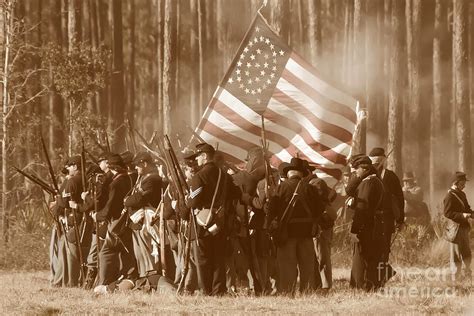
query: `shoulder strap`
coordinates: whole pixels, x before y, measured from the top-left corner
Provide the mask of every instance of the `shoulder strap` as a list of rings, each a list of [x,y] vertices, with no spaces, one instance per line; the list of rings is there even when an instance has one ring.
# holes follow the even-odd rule
[[[380,198],[377,204],[376,209],[376,210],[380,208],[381,205],[385,194],[385,190],[384,185],[382,179],[381,179],[378,177],[374,175],[376,179],[378,179],[379,182],[382,187],[382,192],[380,196]]]
[[[465,207],[466,207],[466,206],[462,200],[454,191],[450,189],[448,192],[455,196],[461,204]]]
[[[293,210],[294,203],[298,193],[297,192],[301,183],[302,179],[301,181],[300,179],[291,198],[282,215],[280,219],[280,222],[282,222],[287,214],[288,214],[288,217],[292,215],[291,214]]]
[[[221,174],[222,172],[220,168],[218,168],[219,172],[218,179],[214,193],[210,208],[212,210],[214,206],[216,196],[218,191],[221,178]]]

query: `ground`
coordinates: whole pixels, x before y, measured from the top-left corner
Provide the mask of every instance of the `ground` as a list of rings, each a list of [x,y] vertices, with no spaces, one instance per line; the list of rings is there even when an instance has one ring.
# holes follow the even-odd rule
[[[144,314],[306,314],[323,313],[340,314],[357,313],[382,314],[409,313],[439,313],[474,314],[474,299],[472,283],[452,284],[442,269],[398,268],[399,274],[387,284],[387,293],[368,293],[348,289],[349,269],[335,269],[334,274],[335,282],[334,289],[327,295],[318,294],[306,295],[299,295],[295,298],[278,296],[256,298],[243,295],[235,297],[212,298],[200,296],[180,297],[170,294],[146,294],[138,292],[126,293],[119,293],[97,296],[93,292],[75,288],[52,288],[48,285],[48,271],[24,272],[0,271],[0,314],[33,314],[38,315],[67,314]]]

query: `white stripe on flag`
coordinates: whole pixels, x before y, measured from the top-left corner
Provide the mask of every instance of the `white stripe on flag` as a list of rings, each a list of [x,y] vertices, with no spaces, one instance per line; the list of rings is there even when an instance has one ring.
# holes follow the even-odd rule
[[[345,105],[349,107],[354,111],[356,110],[357,101],[349,95],[330,85],[314,75],[301,65],[291,58],[287,61],[286,69],[287,69],[294,74],[304,81],[313,85],[313,88],[329,99]]]
[[[322,120],[326,122],[340,127],[346,130],[352,134],[355,126],[353,122],[349,120],[345,117],[333,112],[328,111],[318,104],[312,99],[303,92],[283,78],[281,78],[277,84],[277,88],[282,91],[308,110],[312,112],[315,116]]]
[[[200,130],[197,132],[204,141],[214,146],[218,143],[218,150],[226,153],[242,161],[244,160],[247,155],[247,151],[241,148],[228,143],[225,140],[221,138],[217,138],[211,134],[204,130]]]
[[[300,151],[314,162],[322,165],[329,166],[334,163],[319,154],[318,152],[313,150],[299,135],[297,135],[292,131],[267,119],[264,119],[266,130],[278,134],[296,147]],[[222,93],[220,96],[220,101],[231,107],[237,113],[244,118],[250,123],[259,128],[260,128],[261,118],[259,115],[249,115],[249,111],[254,112],[229,92],[223,89]],[[269,150],[274,153],[285,151],[288,155],[282,153],[285,157],[284,161],[289,161],[292,156],[279,144],[269,139]],[[255,144],[258,146],[258,142],[260,142],[260,136],[242,131],[242,129],[235,129],[239,131],[239,137]],[[219,114],[214,118],[214,113],[209,116],[213,117],[212,122],[219,126],[228,126],[229,121]],[[334,148],[341,144],[339,141],[334,144]],[[288,110],[284,115],[291,114]],[[225,122],[225,124],[219,122]]]
[[[304,116],[299,113],[294,111],[290,108],[283,104],[272,98],[271,98],[269,103],[268,108],[294,121],[295,121],[308,131],[312,136],[313,139],[319,143],[328,147],[334,151],[346,156],[349,154],[350,146],[331,136],[319,130]]]

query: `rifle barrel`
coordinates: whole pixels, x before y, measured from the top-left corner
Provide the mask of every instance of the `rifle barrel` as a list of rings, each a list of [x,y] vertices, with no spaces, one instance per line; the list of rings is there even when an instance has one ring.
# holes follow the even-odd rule
[[[43,151],[45,156],[48,167],[49,172],[53,185],[54,189],[58,192],[59,192],[59,188],[54,171],[54,170],[51,163],[46,145],[44,139],[42,135],[40,135],[40,139],[42,144]]]
[[[49,193],[54,196],[56,193],[57,192],[46,183],[44,181],[33,175],[28,174],[20,169],[14,166],[13,167],[17,172],[21,174],[32,182],[38,185],[45,191]]]
[[[81,177],[83,189],[81,190],[85,191],[87,182],[86,181],[86,168],[85,163],[86,165],[85,152],[84,140],[82,137],[81,142]]]

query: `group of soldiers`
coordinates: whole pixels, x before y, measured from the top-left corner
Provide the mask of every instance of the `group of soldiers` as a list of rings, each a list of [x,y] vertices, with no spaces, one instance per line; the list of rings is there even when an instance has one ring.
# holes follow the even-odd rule
[[[281,163],[276,170],[270,166],[265,148],[256,147],[249,150],[244,168],[238,168],[226,162],[214,147],[206,143],[200,143],[192,150],[185,150],[177,156],[173,153],[166,159],[152,151],[115,153],[106,152],[93,163],[86,164],[82,156],[72,156],[65,163],[66,176],[60,187],[58,197],[49,205],[56,223],[52,233],[50,253],[53,286],[82,287],[101,293],[139,289],[192,294],[199,291],[205,295],[220,295],[239,292],[243,287],[257,295],[264,295],[273,293],[294,295],[296,291],[305,292],[315,290],[327,292],[332,286],[331,244],[335,221],[338,215],[335,200],[342,195],[315,174],[316,168],[307,161],[296,157]],[[395,233],[404,226],[404,191],[396,174],[385,168],[386,155],[382,148],[374,148],[369,155],[353,155],[343,176],[344,205],[350,218],[350,230],[353,260],[350,281],[350,287],[373,291],[381,287],[395,274],[388,261]],[[463,243],[452,254],[467,262],[466,239],[463,232]],[[472,214],[464,194],[465,210]]]

